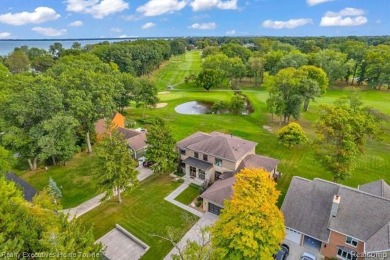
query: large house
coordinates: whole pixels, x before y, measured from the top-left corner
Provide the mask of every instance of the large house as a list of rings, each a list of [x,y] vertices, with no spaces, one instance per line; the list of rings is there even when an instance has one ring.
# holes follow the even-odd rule
[[[320,179],[309,180],[295,176],[292,180],[281,209],[284,214],[287,233],[286,239],[297,244],[306,246],[326,257],[337,257],[337,259],[355,259],[372,254],[379,254],[390,251],[390,186],[382,180],[377,181],[362,185],[356,189]]]
[[[278,160],[268,157],[254,154],[257,143],[234,136],[217,132],[208,133],[196,132],[196,133],[178,142],[176,146],[181,157],[181,166],[186,178],[192,182],[205,187],[211,185],[201,196],[203,199],[203,209],[218,215],[223,207],[224,200],[230,199],[232,194],[232,186],[235,181],[234,174],[245,168],[262,168],[270,172],[271,177],[277,173],[277,168]]]
[[[125,117],[119,113],[116,113],[110,121],[111,126],[107,127],[107,119],[102,119],[98,120],[95,125],[95,131],[97,140],[101,140],[109,131],[109,127],[118,129],[117,130],[121,133],[128,144],[129,148],[132,150],[134,158],[138,159],[143,156],[147,148],[146,137],[146,131],[143,129],[131,129],[125,128]]]

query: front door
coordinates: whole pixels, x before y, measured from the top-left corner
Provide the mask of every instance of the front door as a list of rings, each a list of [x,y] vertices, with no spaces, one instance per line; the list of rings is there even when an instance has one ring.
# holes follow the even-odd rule
[[[192,178],[196,178],[196,168],[192,166],[190,166],[190,177]]]
[[[211,203],[207,204],[209,205],[209,212],[214,213],[212,214],[219,215],[220,213],[221,207],[218,206]]]

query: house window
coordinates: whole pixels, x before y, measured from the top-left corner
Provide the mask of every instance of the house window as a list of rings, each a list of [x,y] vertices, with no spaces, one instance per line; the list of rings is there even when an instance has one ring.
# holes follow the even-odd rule
[[[199,158],[199,153],[198,152],[194,152],[194,156],[195,158]]]
[[[196,168],[192,166],[190,166],[190,177],[192,178],[196,178]]]
[[[201,180],[205,180],[205,171],[204,171],[200,169],[199,168],[198,174],[198,178]]]
[[[345,248],[338,248],[338,250],[337,255],[339,259],[348,260],[356,260],[356,252],[349,250]]]
[[[179,148],[181,154],[184,155],[186,154],[186,150],[182,148]]]
[[[216,166],[220,166],[221,168],[222,164],[222,159],[216,158],[215,159],[215,164]]]
[[[215,174],[215,179],[219,179],[221,174],[221,172],[216,171]]]
[[[203,159],[204,161],[208,161],[208,155],[204,154],[203,155]]]
[[[358,241],[351,237],[347,237],[346,240],[346,244],[352,245],[352,246],[356,247],[358,243]]]

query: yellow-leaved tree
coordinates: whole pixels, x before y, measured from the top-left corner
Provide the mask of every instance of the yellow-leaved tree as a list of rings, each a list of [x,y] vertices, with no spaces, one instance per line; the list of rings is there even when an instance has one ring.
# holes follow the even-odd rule
[[[212,238],[212,244],[219,259],[273,259],[273,255],[277,252],[285,236],[284,218],[281,212],[276,205],[280,192],[276,190],[275,183],[270,177],[270,173],[262,169],[247,169],[247,168],[235,175],[236,181],[233,187],[233,194],[231,200],[224,203],[225,206],[216,223],[211,230]]]

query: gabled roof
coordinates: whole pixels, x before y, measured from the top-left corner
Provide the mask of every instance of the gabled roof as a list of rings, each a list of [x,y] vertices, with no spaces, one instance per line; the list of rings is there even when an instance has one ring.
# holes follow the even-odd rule
[[[358,189],[374,195],[390,199],[390,186],[383,180],[380,180],[372,182],[362,185],[359,186]]]
[[[6,178],[11,181],[15,182],[21,189],[23,193],[24,199],[31,202],[33,198],[38,192],[37,190],[28,183],[15,174],[13,173],[8,173],[7,175],[6,173]]]
[[[235,177],[230,177],[230,178],[222,180],[218,180],[211,185],[207,190],[203,192],[200,196],[201,197],[215,203],[220,205],[223,206],[225,200],[226,200],[230,199],[233,193],[233,191],[232,187],[236,180]]]
[[[274,170],[280,161],[276,159],[265,156],[258,155],[254,154],[250,154],[243,159],[238,168],[238,170],[240,170],[246,168],[262,168],[267,171],[270,172]]]
[[[123,127],[118,127],[117,129],[123,136],[132,150],[137,151],[147,146],[146,141],[146,132],[144,131],[136,131],[131,129],[121,128]]]
[[[209,134],[207,134],[200,132],[198,132],[190,136],[177,143],[177,146],[181,148],[185,148],[199,152],[212,155],[219,158],[224,159],[235,162],[239,160],[246,154],[254,148],[258,143],[242,139],[238,137],[217,132],[213,132]]]
[[[95,124],[95,132],[97,135],[101,135],[107,132],[108,128],[107,130],[108,126],[106,124],[106,119],[99,119]],[[113,127],[120,127],[124,128],[125,126],[125,117],[121,114],[117,112],[112,118],[111,123]]]
[[[319,179],[315,179],[312,181],[295,176],[292,180],[281,209],[284,214],[286,226],[323,241],[327,241],[329,233],[329,229],[345,234],[366,242],[366,246],[368,253],[372,249],[379,250],[390,250],[390,234],[386,231],[390,221],[390,200],[385,198],[368,193],[361,190]],[[334,195],[340,196],[340,201],[337,212],[336,217],[331,217],[331,211]]]

